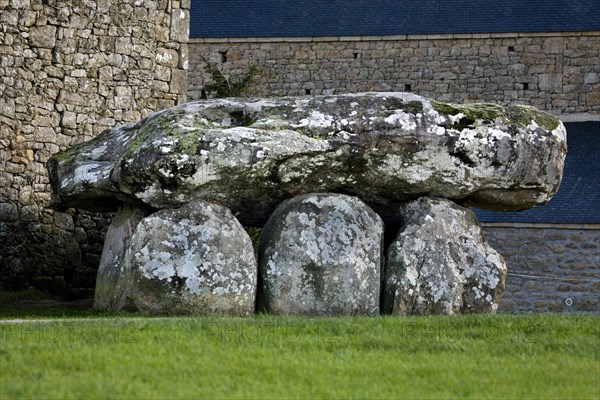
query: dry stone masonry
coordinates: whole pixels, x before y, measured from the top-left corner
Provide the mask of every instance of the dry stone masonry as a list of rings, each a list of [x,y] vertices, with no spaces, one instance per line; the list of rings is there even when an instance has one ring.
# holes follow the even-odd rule
[[[73,145],[89,140],[106,128],[142,118],[158,110],[185,102],[188,58],[189,1],[160,0],[82,1],[0,0],[0,283],[0,287],[8,289],[23,289],[32,286],[60,293],[93,285],[104,235],[111,215],[95,215],[66,209],[56,212],[51,208],[50,186],[45,166],[50,156]]]
[[[256,64],[266,72],[264,79],[255,88],[257,94],[270,96],[339,93],[371,91],[410,91],[442,101],[467,102],[522,103],[557,114],[588,113],[597,115],[600,111],[600,31],[591,32],[409,35],[336,37],[254,38],[240,38],[190,39],[190,68],[188,86],[188,98],[195,101],[201,97],[203,87],[211,79],[206,72],[204,59],[221,68],[226,75],[239,75],[248,70],[249,65]]]
[[[547,226],[499,224],[486,226],[484,235],[489,243],[503,255],[509,268],[504,294],[498,312],[525,313],[534,310],[538,312],[567,313],[598,313],[599,305],[600,282],[598,276],[600,261],[600,231],[597,226],[569,226],[559,227]]]
[[[254,311],[256,296],[260,306],[276,314],[327,315],[378,314],[383,293],[384,311],[399,314],[450,314],[462,312],[495,312],[505,284],[506,266],[502,257],[484,242],[475,215],[454,202],[501,210],[523,209],[546,203],[559,188],[566,151],[566,132],[560,120],[529,106],[465,105],[441,103],[408,93],[364,93],[347,95],[271,99],[227,99],[190,103],[164,110],[138,121],[105,131],[94,139],[51,157],[48,165],[55,201],[65,206],[102,210],[121,207],[108,236],[98,281],[97,308],[132,309],[148,312],[206,315],[246,315]],[[401,227],[383,262],[383,222]],[[257,261],[249,238],[241,226],[264,226]]]

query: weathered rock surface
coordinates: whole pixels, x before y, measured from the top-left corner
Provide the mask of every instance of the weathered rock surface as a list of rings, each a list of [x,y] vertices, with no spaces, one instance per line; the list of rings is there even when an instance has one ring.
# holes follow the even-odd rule
[[[155,208],[174,208],[196,199],[214,201],[229,207],[244,225],[262,224],[281,201],[299,194],[326,191],[357,195],[385,217],[392,215],[398,203],[427,195],[454,199],[483,208],[501,210],[523,209],[547,202],[559,187],[566,150],[565,128],[558,119],[533,108],[519,105],[502,107],[488,104],[448,105],[405,93],[366,93],[305,98],[211,100],[188,104],[165,110],[135,123],[106,131],[94,140],[54,156],[48,163],[55,200],[64,205],[103,210],[121,200],[141,202]]]
[[[123,308],[125,304],[125,290],[122,271],[123,265],[123,260],[130,243],[132,237],[140,221],[148,214],[147,210],[124,204],[115,215],[107,232],[96,280],[96,286],[94,294],[94,308],[102,310],[119,310]]]
[[[249,236],[229,210],[222,206],[201,201],[197,201],[176,209],[159,211],[141,220],[131,240],[122,262],[122,278],[125,295],[125,306],[147,313],[159,313],[209,315],[226,315],[241,316],[253,313],[255,308],[257,277],[257,264]]]
[[[461,207],[448,200],[423,197],[403,206],[400,211],[404,222],[396,239],[388,249],[383,296],[383,312],[402,315],[421,314],[495,313],[504,288],[505,277],[507,269],[503,258],[483,240],[481,230],[474,213],[470,210]]]
[[[292,198],[282,203],[269,219],[263,230],[259,252],[259,272],[262,283],[262,292],[260,301],[270,313],[281,315],[371,315],[379,313],[383,243],[383,221],[374,211],[358,198],[344,195],[326,194],[310,194]]]

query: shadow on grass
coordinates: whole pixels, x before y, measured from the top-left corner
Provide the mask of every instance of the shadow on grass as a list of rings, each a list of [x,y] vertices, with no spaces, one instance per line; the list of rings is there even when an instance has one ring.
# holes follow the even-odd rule
[[[98,317],[102,316],[115,315],[93,309],[93,298],[88,298],[71,301],[66,301],[58,297],[52,296],[45,293],[34,290],[26,290],[17,292],[8,292],[0,291],[0,319],[27,319],[46,318],[69,317]]]

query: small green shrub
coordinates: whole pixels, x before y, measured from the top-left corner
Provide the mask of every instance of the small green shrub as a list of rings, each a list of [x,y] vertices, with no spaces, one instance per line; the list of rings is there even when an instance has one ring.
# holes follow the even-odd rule
[[[201,59],[205,64],[204,70],[211,78],[212,82],[204,85],[203,90],[210,97],[218,98],[233,97],[245,97],[254,95],[256,91],[256,82],[265,76],[265,72],[255,64],[251,64],[245,73],[238,75],[231,75],[227,76],[217,67],[204,58]]]

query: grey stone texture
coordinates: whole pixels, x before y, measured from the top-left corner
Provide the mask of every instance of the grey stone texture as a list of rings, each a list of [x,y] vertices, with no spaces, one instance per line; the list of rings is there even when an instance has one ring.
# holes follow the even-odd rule
[[[398,315],[415,315],[477,313],[495,313],[504,289],[504,283],[507,271],[505,262],[501,255],[485,242],[475,214],[471,210],[461,207],[446,199],[423,197],[401,206],[400,211],[403,222],[397,237],[388,248],[384,281],[383,300],[383,312]]]
[[[600,32],[474,34],[452,35],[408,35],[361,37],[293,38],[192,39],[190,43],[190,67],[188,85],[188,97],[192,100],[200,99],[202,88],[209,77],[204,68],[203,57],[218,66],[227,75],[239,75],[245,72],[250,64],[256,64],[267,73],[256,85],[256,95],[270,96],[379,91],[405,91],[409,88],[416,93],[441,101],[465,103],[472,102],[515,103],[526,104],[557,114],[584,113],[600,114],[600,83],[597,77],[600,72],[599,54]],[[228,62],[220,63],[223,52]]]
[[[204,79],[200,55],[218,64],[224,51],[228,61],[219,67],[227,74],[243,74],[251,63],[258,63],[267,73],[257,86],[257,95],[285,95],[408,90],[440,100],[460,103],[485,101],[529,104],[556,114],[583,113],[599,114],[600,102],[599,32],[544,33],[330,38],[318,38],[194,40],[188,50],[185,26],[190,1],[78,1],[0,0],[0,288],[17,290],[32,286],[67,295],[86,295],[93,289],[104,237],[113,214],[68,209],[55,216],[45,164],[52,154],[94,137],[106,128],[142,118],[154,111],[185,102],[187,81],[189,98],[198,99]],[[510,270],[532,272],[538,276],[552,264],[555,276],[566,277],[567,281],[509,276],[500,312],[540,310],[558,312],[597,311],[598,228],[588,229],[486,227],[491,242],[506,256]],[[517,250],[529,242],[537,251],[524,252]],[[190,64],[189,81],[184,77]]]
[[[101,310],[119,310],[124,307],[126,294],[123,282],[123,262],[125,254],[130,245],[131,239],[136,230],[139,223],[149,212],[145,209],[125,204],[123,204],[112,219],[111,225],[108,228],[98,271],[94,295],[94,308]]]
[[[124,300],[118,306],[147,313],[244,316],[254,313],[255,309],[258,267],[251,240],[242,226],[227,208],[198,200],[175,210],[161,210],[141,220],[122,259],[121,281],[116,287],[115,296],[120,297],[124,292]]]
[[[269,313],[280,315],[379,315],[380,290],[383,256],[383,221],[374,211],[358,198],[339,194],[320,193],[298,196],[284,202],[276,209],[263,229],[259,251],[259,266],[261,286],[259,309],[264,306]]]
[[[105,129],[144,117],[155,111],[182,103],[186,97],[187,52],[188,2],[166,0],[148,1],[40,1],[0,0],[0,244],[0,288],[23,289],[31,286],[71,295],[87,295],[93,287],[104,235],[111,216],[61,209],[71,216],[73,225],[64,217],[55,217],[45,165],[50,156],[73,145],[89,140]],[[78,243],[81,260],[64,258],[67,252],[74,257],[77,252],[67,250],[66,243]]]
[[[497,312],[510,313],[537,312],[570,313],[600,313],[600,225],[558,227],[521,224],[491,224],[484,224],[484,233],[489,243],[505,258],[508,269],[505,291]]]
[[[262,224],[280,202],[297,194],[328,191],[357,195],[388,220],[393,217],[396,204],[425,194],[457,199],[482,208],[500,210],[519,210],[546,203],[558,189],[566,151],[566,131],[558,119],[529,106],[461,105],[439,103],[410,93],[360,93],[344,95],[266,99],[219,99],[190,103],[162,111],[140,121],[106,131],[94,140],[53,156],[48,163],[51,182],[57,203],[67,206],[94,209],[107,207],[120,200],[140,201],[154,208],[173,208],[197,198],[218,202],[230,208],[244,225]]]

